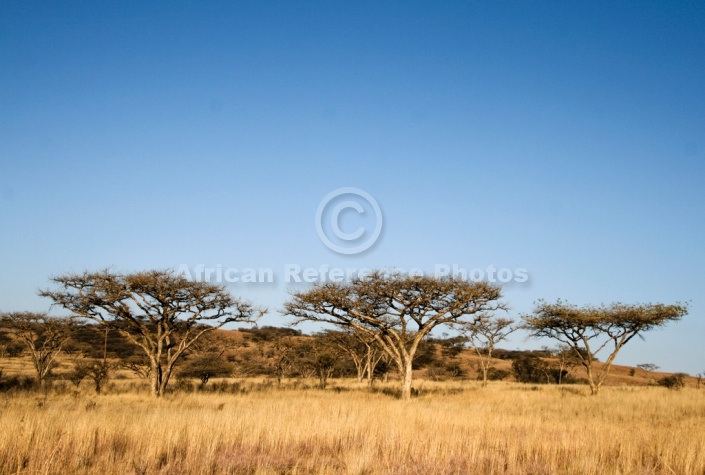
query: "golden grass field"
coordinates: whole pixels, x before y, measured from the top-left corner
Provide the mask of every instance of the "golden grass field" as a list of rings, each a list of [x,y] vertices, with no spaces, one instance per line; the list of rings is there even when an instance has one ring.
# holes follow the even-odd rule
[[[689,388],[677,392],[658,387],[606,387],[598,397],[589,396],[586,386],[533,386],[500,381],[482,389],[477,382],[436,383],[416,381],[420,396],[407,403],[382,393],[371,393],[361,384],[334,380],[329,390],[278,388],[253,380],[240,381],[240,393],[174,393],[157,400],[142,392],[123,392],[95,396],[88,387],[65,394],[0,394],[0,474],[498,474],[705,474],[705,390]]]

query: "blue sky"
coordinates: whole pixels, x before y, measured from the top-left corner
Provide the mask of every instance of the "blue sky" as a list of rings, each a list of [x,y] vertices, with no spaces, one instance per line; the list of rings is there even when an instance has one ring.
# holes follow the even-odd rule
[[[0,310],[45,310],[49,304],[35,295],[52,274],[111,266],[123,271],[183,266],[270,267],[282,275],[285,264],[308,266],[432,268],[439,263],[467,267],[527,268],[529,282],[507,286],[505,294],[515,316],[531,310],[534,300],[563,298],[577,304],[692,301],[688,318],[627,345],[617,364],[653,362],[670,371],[702,372],[705,368],[703,345],[705,197],[702,184],[705,166],[705,5],[700,2],[500,2],[436,4],[432,2],[224,2],[220,3],[30,2],[0,3],[0,264]],[[327,249],[317,237],[313,217],[322,198],[339,187],[355,187],[372,194],[384,212],[384,229],[378,243],[362,254],[344,257]],[[264,324],[284,324],[276,312],[288,294],[280,281],[274,285],[233,285],[232,292],[273,309]],[[515,335],[508,347],[535,347],[549,342],[527,342]],[[364,225],[364,216],[345,214],[346,226]]]

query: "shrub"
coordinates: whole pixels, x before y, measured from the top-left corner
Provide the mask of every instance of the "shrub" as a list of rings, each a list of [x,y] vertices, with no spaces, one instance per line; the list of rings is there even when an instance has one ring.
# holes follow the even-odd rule
[[[240,331],[246,334],[253,342],[273,341],[284,337],[301,336],[302,331],[286,327],[262,326],[264,327],[244,328],[240,329]]]
[[[435,381],[443,381],[452,378],[460,378],[464,376],[465,372],[461,365],[457,362],[451,361],[452,362],[435,361],[428,367],[427,372],[428,376]]]
[[[14,376],[0,380],[0,392],[4,392],[16,390],[25,391],[31,390],[36,388],[36,381],[34,378],[28,377]]]
[[[206,384],[210,378],[223,377],[230,376],[233,370],[233,366],[214,354],[206,354],[186,361],[178,376],[182,378],[190,378],[199,379],[202,384]]]
[[[508,370],[504,370],[492,367],[493,368],[489,368],[487,374],[488,380],[495,381],[503,380],[504,379],[511,375],[512,372]],[[478,378],[481,379],[481,376]]]
[[[552,378],[549,372],[549,368],[546,362],[535,356],[521,356],[513,361],[512,370],[517,381],[525,383],[539,383],[544,384],[552,382]]]
[[[685,381],[688,375],[684,373],[677,373],[661,378],[658,382],[658,384],[669,389],[679,390],[685,387]]]

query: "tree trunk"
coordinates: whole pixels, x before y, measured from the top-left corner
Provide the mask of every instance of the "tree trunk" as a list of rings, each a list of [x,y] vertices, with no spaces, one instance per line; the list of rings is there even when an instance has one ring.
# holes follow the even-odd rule
[[[49,372],[49,365],[46,360],[42,358],[41,354],[37,352],[30,348],[34,366],[37,373],[37,385],[41,388],[45,388],[46,382],[46,378]]]
[[[595,384],[594,382],[590,381],[590,385],[591,395],[597,395],[599,392],[601,387],[599,384]]]
[[[374,367],[372,364],[371,360],[367,362],[366,371],[366,375],[367,385],[370,387],[374,386],[373,385],[374,373]]]
[[[588,370],[587,374],[588,376],[588,380],[591,392],[593,396],[598,394],[600,389],[601,384],[595,382],[591,370]]]
[[[582,363],[586,370],[587,377],[591,392],[591,395],[597,395],[599,392],[601,384],[600,382],[595,383],[594,376],[592,370],[592,361]]]
[[[366,377],[368,386],[372,387],[373,383],[374,371],[373,359],[368,346],[368,350],[366,355],[365,372]]]
[[[165,368],[160,367],[160,380],[159,396],[163,396],[166,392],[166,388],[168,384],[174,368],[175,360],[167,364]]]
[[[162,396],[161,391],[162,369],[156,362],[152,361],[151,364],[150,378],[151,394],[156,397]]]
[[[488,377],[489,363],[485,364],[481,362],[482,378],[483,376],[482,383],[482,387],[487,387],[488,383]]]
[[[412,361],[410,357],[409,361],[405,362],[405,366],[402,374],[402,378],[401,399],[406,400],[411,400],[412,380]]]
[[[356,367],[357,379],[358,383],[360,383],[363,381],[365,373],[365,368],[363,365],[362,361],[358,359],[355,359],[354,362]]]

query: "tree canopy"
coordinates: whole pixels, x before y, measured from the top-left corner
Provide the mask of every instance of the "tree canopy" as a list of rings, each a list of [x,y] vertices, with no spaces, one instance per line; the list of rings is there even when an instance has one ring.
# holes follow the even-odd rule
[[[58,290],[42,290],[39,294],[53,300],[54,304],[63,307],[78,316],[89,319],[118,330],[145,353],[149,360],[152,394],[159,396],[164,393],[175,365],[186,351],[203,335],[230,322],[253,322],[265,311],[254,307],[248,302],[235,298],[224,287],[206,282],[191,281],[170,271],[156,270],[124,274],[112,272],[108,269],[95,272],[86,272],[79,274],[64,274],[50,280],[58,286]]]
[[[407,399],[411,397],[412,367],[415,354],[422,340],[437,326],[458,324],[467,322],[468,317],[504,309],[505,305],[501,301],[501,287],[485,282],[471,282],[456,278],[446,278],[398,274],[387,274],[377,271],[367,276],[355,278],[350,282],[330,282],[317,284],[311,289],[292,293],[292,297],[285,305],[283,313],[295,317],[297,322],[306,321],[325,322],[344,328],[349,328],[371,336],[396,364],[402,378],[401,397]]]
[[[632,304],[614,303],[607,305],[578,307],[559,300],[554,303],[539,300],[532,314],[523,316],[524,326],[533,337],[548,337],[559,341],[576,350],[576,354],[587,373],[592,394],[598,394],[615,358],[622,347],[636,336],[642,337],[642,333],[680,319],[687,314],[687,305],[679,304],[670,305],[658,304]],[[610,347],[611,351],[598,373],[593,373],[594,356],[604,349]]]
[[[76,322],[71,318],[60,318],[50,316],[44,313],[24,312],[11,312],[2,314],[0,318],[3,324],[22,344],[28,350],[37,375],[37,383],[42,385],[56,363],[56,358],[66,343],[71,337]]]

